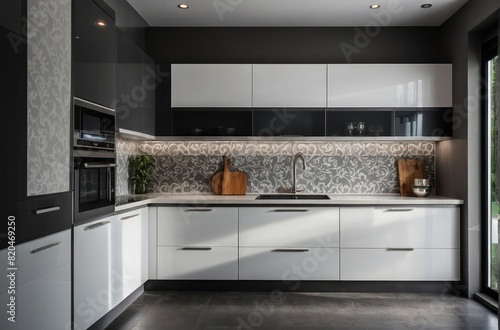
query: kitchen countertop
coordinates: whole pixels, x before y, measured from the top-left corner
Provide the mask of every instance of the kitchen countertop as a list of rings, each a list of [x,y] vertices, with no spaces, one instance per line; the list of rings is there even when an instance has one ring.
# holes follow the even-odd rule
[[[459,205],[463,204],[463,200],[438,196],[420,197],[403,197],[397,194],[379,195],[363,195],[335,194],[327,195],[331,198],[327,200],[256,200],[258,194],[236,195],[189,194],[160,194],[156,193],[137,196],[139,200],[134,201],[133,195],[120,196],[124,203],[115,207],[116,212],[124,211],[130,209],[148,205],[174,205],[185,204],[193,206],[201,207],[209,205],[280,205],[286,206],[295,205],[339,206],[343,205],[347,206],[360,205]]]

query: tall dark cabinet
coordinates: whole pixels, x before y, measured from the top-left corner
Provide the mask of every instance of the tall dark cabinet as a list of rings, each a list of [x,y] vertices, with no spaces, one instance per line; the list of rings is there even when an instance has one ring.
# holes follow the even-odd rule
[[[155,98],[156,82],[155,63],[153,59],[148,55],[122,32],[118,28],[118,48],[117,65],[116,84],[117,88],[116,97],[117,100],[116,109],[117,128],[150,135],[155,135]]]
[[[85,100],[90,101],[109,108],[115,108],[115,78],[117,55],[115,17],[114,11],[103,1],[99,0],[91,0],[87,1],[74,1],[74,11],[76,14],[74,18],[74,53],[75,64],[74,68],[75,80],[74,95]]]
[[[0,135],[4,153],[1,162],[2,183],[0,187],[0,215],[2,222],[0,229],[0,259],[9,272],[15,274],[15,294],[7,285],[0,287],[0,300],[4,306],[10,301],[15,301],[15,323],[9,321],[11,308],[0,320],[0,329],[63,329],[69,327],[71,320],[71,249],[72,197],[70,161],[71,155],[71,27],[72,0],[19,0],[0,2],[0,71],[2,75],[0,86],[2,100],[1,107],[4,116],[0,124]]]

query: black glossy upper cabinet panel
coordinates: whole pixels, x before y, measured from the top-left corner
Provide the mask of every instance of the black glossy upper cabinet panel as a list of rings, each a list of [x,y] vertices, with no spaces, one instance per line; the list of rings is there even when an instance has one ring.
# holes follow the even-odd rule
[[[96,90],[97,88],[96,97],[97,103],[109,107],[114,108],[115,94],[115,81],[117,54],[116,29],[114,20],[104,12],[100,10],[98,14],[96,40]]]
[[[75,67],[75,87],[74,92],[75,96],[107,107],[114,108],[115,94],[116,40],[116,36],[115,23],[112,17],[93,1],[74,1],[74,39],[75,45],[74,49]]]
[[[95,49],[96,41],[95,24],[98,18],[98,7],[91,1],[74,1],[73,37],[74,43],[74,68],[75,72],[74,87],[74,95],[80,98],[91,101],[96,102],[96,58]]]

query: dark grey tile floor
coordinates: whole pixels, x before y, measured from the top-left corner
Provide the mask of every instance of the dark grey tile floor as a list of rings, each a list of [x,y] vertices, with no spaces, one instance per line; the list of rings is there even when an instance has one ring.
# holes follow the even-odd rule
[[[443,294],[377,293],[260,293],[238,292],[167,292],[152,291],[144,293],[106,329],[113,330],[166,330],[205,329],[209,330],[292,329],[498,329],[498,320],[496,315],[474,300]]]

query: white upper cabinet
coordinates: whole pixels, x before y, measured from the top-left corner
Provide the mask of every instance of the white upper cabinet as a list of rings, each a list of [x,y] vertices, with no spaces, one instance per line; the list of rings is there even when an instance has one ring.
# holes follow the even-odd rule
[[[328,64],[328,107],[452,107],[452,64]]]
[[[326,76],[327,64],[253,64],[253,107],[326,107]]]
[[[172,75],[171,96],[171,107],[252,107],[252,64],[171,64]]]

